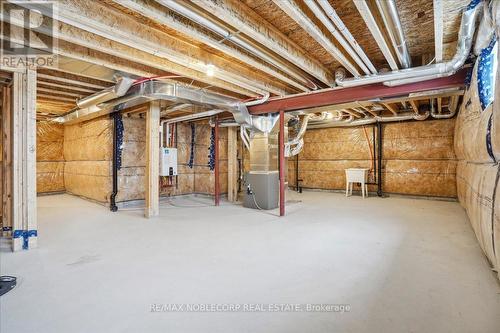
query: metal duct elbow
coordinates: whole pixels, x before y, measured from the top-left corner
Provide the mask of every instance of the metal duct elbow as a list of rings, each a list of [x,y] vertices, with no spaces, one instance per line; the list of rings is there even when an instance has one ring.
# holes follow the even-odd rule
[[[337,79],[336,81],[339,86],[346,87],[351,87],[371,84],[383,82],[389,86],[391,81],[399,80],[399,85],[403,79],[405,83],[410,83],[414,81],[419,81],[422,77],[445,76],[451,75],[461,68],[465,62],[470,52],[472,45],[477,18],[481,10],[480,1],[472,0],[462,15],[461,24],[458,37],[457,50],[453,58],[447,62],[424,66],[422,66],[373,75],[364,76],[359,78]]]
[[[310,115],[305,115],[303,118],[300,129],[299,130],[294,138],[285,144],[286,145],[295,145],[299,143],[299,142],[303,137],[307,129],[307,127],[310,117]]]
[[[76,102],[77,106],[82,109],[97,105],[125,95],[132,86],[135,80],[127,77],[118,77],[116,85],[112,86],[94,94],[81,99]]]

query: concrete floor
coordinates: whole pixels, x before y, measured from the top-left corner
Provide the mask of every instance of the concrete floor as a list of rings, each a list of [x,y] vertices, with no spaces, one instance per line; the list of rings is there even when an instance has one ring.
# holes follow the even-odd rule
[[[500,332],[500,286],[481,252],[463,210],[457,203],[403,198],[348,198],[336,193],[307,192],[300,195],[290,192],[289,199],[303,201],[290,203],[285,219],[227,203],[220,207],[205,206],[210,201],[202,198],[175,199],[176,207],[162,204],[161,217],[151,220],[143,219],[141,211],[123,211],[113,214],[104,207],[67,195],[39,197],[39,249],[19,253],[1,252],[0,273],[19,276],[18,287],[1,298],[0,332],[9,332],[272,332]],[[270,304],[349,304],[350,312],[164,312],[161,304],[254,304],[254,310],[261,310]],[[160,312],[151,312],[151,304],[158,304]]]

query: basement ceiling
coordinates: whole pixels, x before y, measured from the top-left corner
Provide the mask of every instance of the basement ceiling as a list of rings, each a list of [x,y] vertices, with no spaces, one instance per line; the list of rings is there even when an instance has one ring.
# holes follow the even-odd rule
[[[313,83],[320,88],[327,88],[335,70],[341,63],[308,33],[305,29],[283,10],[281,0],[202,0],[177,2],[230,32],[231,36],[224,37],[171,9],[166,1],[138,0],[106,0],[97,2],[81,0],[61,0],[59,4],[58,38],[59,42],[60,68],[40,69],[38,111],[46,116],[63,114],[75,107],[75,101],[112,84],[113,76],[118,73],[138,77],[164,76],[183,84],[209,90],[239,99],[256,98],[270,91],[272,95],[289,95],[311,89]],[[417,66],[433,60],[435,48],[433,0],[395,0],[413,65]],[[377,70],[390,67],[353,1],[345,0],[329,0],[330,4]],[[469,0],[448,0],[443,2],[443,58],[449,60],[454,53],[461,14]],[[303,0],[292,1],[348,60],[352,61],[352,57],[339,43],[311,11]],[[234,43],[235,35],[269,58],[265,59]],[[370,0],[368,4],[379,27],[387,35],[374,1]],[[204,67],[213,64],[216,69],[214,76],[208,76]],[[279,62],[283,67],[270,63],[270,59]],[[253,30],[263,32],[262,36],[255,35]],[[239,20],[248,26],[235,24]],[[39,32],[46,33],[41,26]],[[281,52],[284,48],[291,52]]]

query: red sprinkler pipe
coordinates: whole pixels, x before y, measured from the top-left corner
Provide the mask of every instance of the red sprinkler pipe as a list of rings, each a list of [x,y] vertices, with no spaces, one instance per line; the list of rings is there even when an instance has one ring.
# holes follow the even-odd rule
[[[279,196],[280,216],[285,216],[285,187],[284,185],[285,181],[284,176],[285,178],[285,167],[284,144],[285,146],[284,139],[284,122],[285,124],[284,115],[284,111],[280,109],[279,120],[279,178],[279,192],[280,190]]]
[[[214,140],[215,166],[214,170],[215,176],[215,206],[219,206],[220,202],[220,193],[219,172],[219,121],[217,115],[215,118],[214,136]]]

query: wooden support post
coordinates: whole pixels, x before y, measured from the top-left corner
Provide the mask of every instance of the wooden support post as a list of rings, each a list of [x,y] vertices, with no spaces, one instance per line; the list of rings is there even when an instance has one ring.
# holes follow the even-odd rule
[[[237,139],[237,127],[228,127],[228,200],[231,202],[236,202],[238,193],[238,177],[237,170],[238,172]]]
[[[279,175],[279,202],[280,216],[285,216],[285,184],[284,186],[285,180],[285,170],[284,141],[284,122],[285,124],[284,116],[284,112],[285,111],[281,110],[279,116]]]
[[[215,206],[219,206],[220,202],[220,187],[219,172],[220,174],[219,165],[219,123],[218,118],[219,117],[215,116],[214,140],[215,160],[215,167],[214,171],[215,175]]]
[[[11,221],[12,213],[12,143],[11,122],[12,118],[11,99],[12,94],[10,87],[3,87],[2,106],[2,150],[3,148],[2,169],[3,180],[2,189],[2,229],[0,233],[4,236],[11,236],[12,226],[12,219]]]
[[[146,128],[146,146],[147,154],[145,190],[145,199],[146,203],[145,212],[145,217],[150,218],[159,215],[159,153],[160,111],[160,106],[159,101],[154,101],[150,103],[149,111],[147,111]]]
[[[12,191],[12,229],[13,235],[12,250],[15,251],[37,247],[36,194],[36,70],[29,69],[24,73],[17,72],[13,73],[12,114]]]

